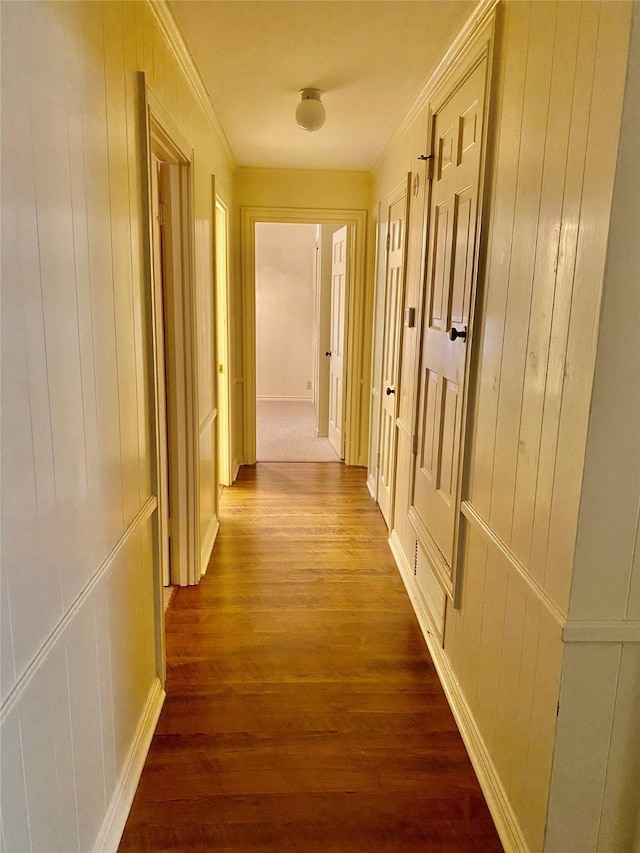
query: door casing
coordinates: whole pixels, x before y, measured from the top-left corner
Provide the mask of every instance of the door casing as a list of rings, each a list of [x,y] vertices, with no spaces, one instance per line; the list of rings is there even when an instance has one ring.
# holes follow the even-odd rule
[[[193,150],[146,83],[145,75],[141,71],[138,76],[140,115],[140,152],[143,213],[143,240],[145,300],[147,307],[148,370],[149,406],[153,419],[152,435],[152,488],[157,500],[153,577],[157,674],[164,683],[166,670],[164,636],[163,570],[166,560],[169,521],[167,499],[162,486],[165,475],[161,468],[163,464],[171,465],[171,480],[177,494],[172,509],[172,526],[177,527],[183,547],[172,557],[171,582],[182,585],[195,584],[199,579],[199,512],[198,429],[196,405],[197,377],[195,302],[193,295],[194,245],[192,227],[194,219]],[[152,154],[177,170],[174,201],[178,208],[179,234],[174,235],[180,244],[180,282],[173,281],[175,301],[180,307],[180,326],[173,329],[175,343],[180,351],[184,381],[184,407],[176,406],[167,419],[162,411],[166,394],[165,375],[176,366],[169,364],[158,344],[160,335],[164,334],[164,321],[162,283],[154,276],[152,246]],[[168,444],[181,451],[164,463],[160,449]],[[175,464],[177,454],[184,462],[184,466]]]
[[[241,251],[243,334],[242,350],[243,358],[243,464],[256,464],[256,318],[255,295],[255,223],[294,223],[348,226],[350,238],[349,267],[346,301],[346,350],[348,354],[345,372],[346,390],[346,442],[345,463],[355,465],[366,465],[366,447],[361,447],[361,435],[363,368],[365,361],[363,349],[367,337],[364,323],[369,320],[365,316],[365,242],[366,210],[335,210],[319,208],[242,207],[241,212]]]

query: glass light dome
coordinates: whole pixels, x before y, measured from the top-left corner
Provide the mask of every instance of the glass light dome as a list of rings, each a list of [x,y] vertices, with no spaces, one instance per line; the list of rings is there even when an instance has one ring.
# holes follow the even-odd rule
[[[326,116],[325,108],[321,100],[321,92],[317,89],[304,89],[300,91],[301,101],[296,110],[296,119],[298,126],[304,130],[311,132],[317,131],[324,125]]]

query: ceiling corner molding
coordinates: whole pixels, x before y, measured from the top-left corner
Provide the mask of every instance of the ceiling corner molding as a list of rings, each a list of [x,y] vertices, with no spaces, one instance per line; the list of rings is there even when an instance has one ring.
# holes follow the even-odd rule
[[[171,12],[167,0],[146,0],[154,19],[160,30],[163,37],[170,48],[196,99],[210,123],[233,169],[237,167],[237,161],[223,127],[216,114],[208,92],[183,36]]]
[[[501,0],[480,0],[477,5],[428,79],[423,86],[418,96],[400,124],[372,166],[372,172],[376,171],[388,152],[393,146],[405,133],[420,113],[428,104],[433,91],[449,70],[458,60],[473,37],[488,23]]]

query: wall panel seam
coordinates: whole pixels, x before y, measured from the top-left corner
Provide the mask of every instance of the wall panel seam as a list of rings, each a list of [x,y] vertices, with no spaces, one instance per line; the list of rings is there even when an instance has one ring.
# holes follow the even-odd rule
[[[627,586],[626,613],[628,615],[632,605],[632,593],[634,573],[634,568],[638,554],[638,550],[640,546],[640,501],[639,501],[634,534],[634,542],[631,555],[628,584]]]
[[[132,536],[144,522],[148,520],[157,507],[157,497],[153,495],[147,499],[93,575],[66,612],[6,697],[0,709],[0,725],[2,725],[61,637],[92,594],[128,543]]]
[[[562,628],[565,622],[565,615],[530,573],[500,536],[496,533],[470,501],[463,501],[461,507],[462,514],[502,555],[506,560],[513,574],[519,578],[545,609]]]
[[[602,780],[602,791],[597,830],[598,848],[600,848],[600,844],[607,786],[609,766],[611,759],[611,754],[613,735],[616,719],[616,709],[620,688],[620,682],[622,665],[623,647],[621,643],[618,650],[618,654],[616,684],[613,700],[613,704],[607,740],[607,758]]]

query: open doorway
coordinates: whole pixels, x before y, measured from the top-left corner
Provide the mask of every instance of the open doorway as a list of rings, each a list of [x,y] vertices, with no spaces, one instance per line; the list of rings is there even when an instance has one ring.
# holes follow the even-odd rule
[[[365,238],[366,212],[358,210],[315,208],[284,208],[242,207],[241,214],[242,322],[242,448],[243,464],[250,465],[257,461],[256,372],[257,364],[256,349],[255,225],[259,223],[297,223],[336,226],[343,231],[342,272],[337,278],[344,290],[344,313],[342,329],[344,345],[341,355],[343,362],[343,377],[341,425],[343,438],[342,449],[346,465],[366,465],[366,433],[368,410],[368,397],[364,394],[365,378],[369,373],[369,357],[370,327],[365,288]],[[319,358],[332,360],[334,348],[316,349]]]
[[[256,222],[255,227],[256,407],[256,461],[316,461],[337,462],[344,458],[344,393],[347,227],[308,223]]]

